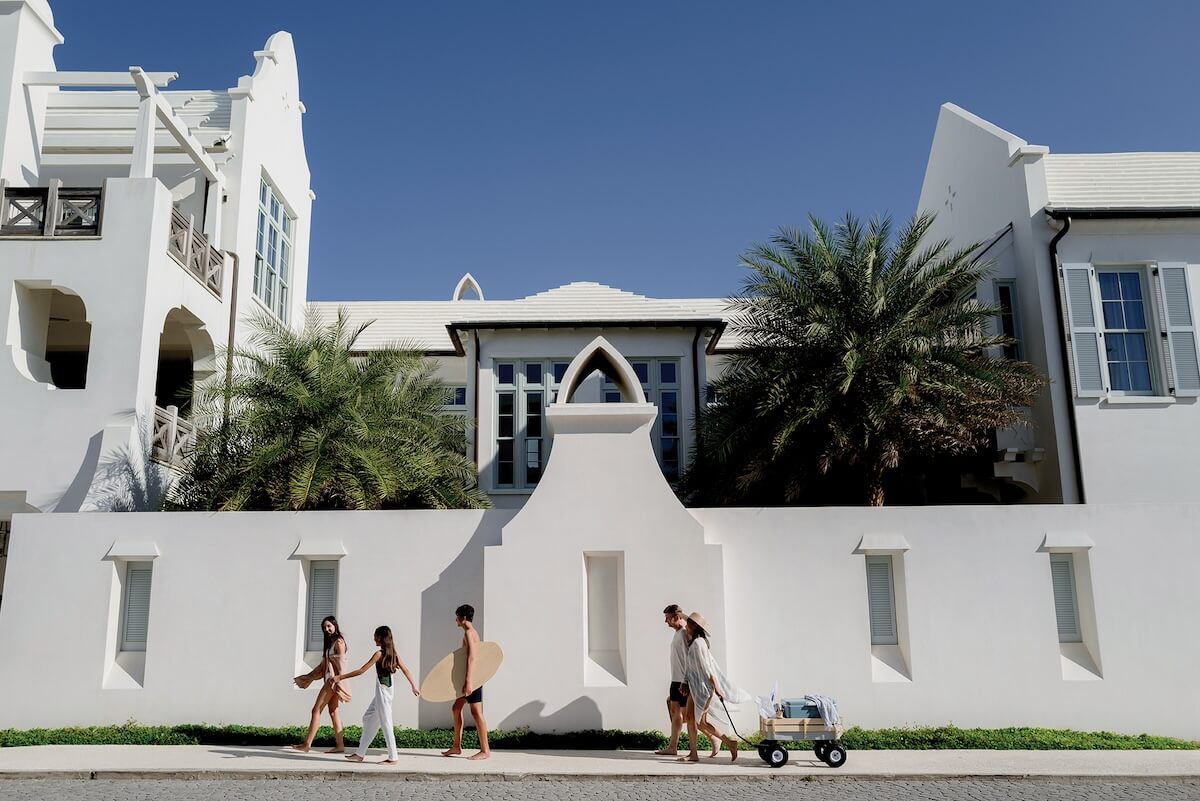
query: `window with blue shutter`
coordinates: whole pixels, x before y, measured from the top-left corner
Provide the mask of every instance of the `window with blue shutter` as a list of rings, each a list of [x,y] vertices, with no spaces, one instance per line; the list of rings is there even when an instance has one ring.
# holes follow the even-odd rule
[[[121,626],[121,651],[146,651],[151,591],[152,562],[129,562],[126,567]]]
[[[1076,591],[1073,554],[1067,553],[1055,553],[1050,555],[1052,584],[1059,643],[1077,643],[1082,641]]]
[[[892,557],[888,555],[867,555],[866,562],[868,601],[871,645],[898,645]]]
[[[336,616],[337,584],[337,561],[311,561],[309,571],[307,617],[307,640],[306,651],[323,651],[323,640],[322,621],[326,616]]]

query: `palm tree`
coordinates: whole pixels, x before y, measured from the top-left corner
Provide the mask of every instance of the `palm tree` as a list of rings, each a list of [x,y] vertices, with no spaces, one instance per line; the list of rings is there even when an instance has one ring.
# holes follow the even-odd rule
[[[991,265],[977,257],[978,243],[954,250],[948,240],[922,245],[934,217],[924,213],[913,218],[893,240],[890,221],[877,218],[865,227],[850,214],[834,228],[811,218],[811,234],[783,228],[767,245],[754,246],[741,260],[751,271],[741,295],[734,299],[731,324],[745,345],[715,384],[718,400],[698,415],[699,443],[684,489],[697,503],[794,502],[811,497],[811,487],[834,476],[857,487],[857,502],[884,503],[885,478],[908,460],[964,454],[980,449],[992,431],[1024,422],[1018,407],[1031,404],[1044,382],[1029,364],[1000,358],[998,350],[1010,340],[990,332],[999,309],[969,299]]]
[[[434,375],[434,366],[418,353],[392,346],[358,355],[354,345],[369,323],[352,328],[343,309],[335,320],[324,326],[310,313],[303,332],[297,333],[265,313],[255,318],[255,336],[233,354],[232,371],[197,389],[196,406],[201,418],[194,459],[172,494],[172,508],[195,510],[267,510],[429,508],[480,508],[487,505],[486,495],[478,489],[475,466],[464,454],[467,423],[463,418],[442,413],[448,390]]]

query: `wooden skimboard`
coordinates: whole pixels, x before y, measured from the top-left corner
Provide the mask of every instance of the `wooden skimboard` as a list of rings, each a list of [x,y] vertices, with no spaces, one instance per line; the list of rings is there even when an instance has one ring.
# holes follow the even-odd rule
[[[461,696],[461,690],[465,680],[467,664],[467,650],[465,646],[449,654],[434,666],[425,677],[420,687],[421,699],[437,703],[454,701]],[[503,653],[499,644],[492,642],[480,642],[477,646],[477,650],[473,676],[475,687],[481,686],[495,676],[503,660]]]

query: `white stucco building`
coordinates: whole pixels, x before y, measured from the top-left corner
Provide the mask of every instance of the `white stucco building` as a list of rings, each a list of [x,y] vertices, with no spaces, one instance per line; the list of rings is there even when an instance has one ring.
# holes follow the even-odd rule
[[[713,629],[715,653],[738,683],[762,693],[778,678],[786,695],[820,692],[838,697],[848,722],[863,724],[1049,725],[1200,737],[1194,679],[1200,665],[1191,582],[1200,551],[1187,457],[1200,440],[1193,287],[1200,258],[1200,154],[1053,155],[952,106],[942,108],[920,204],[939,213],[934,235],[981,242],[997,273],[977,294],[1007,309],[998,324],[1018,337],[1014,351],[1051,377],[1027,431],[997,433],[995,464],[971,482],[1002,500],[1036,504],[880,509],[684,509],[671,488],[695,443],[691,421],[736,341],[724,299],[653,299],[595,283],[573,283],[520,299],[495,300],[468,275],[442,300],[310,304],[326,320],[344,305],[354,322],[374,321],[357,345],[365,351],[395,342],[425,352],[451,389],[445,412],[474,418],[468,450],[495,508],[486,511],[125,515],[88,513],[99,466],[134,443],[139,418],[153,420],[155,459],[176,463],[188,440],[186,389],[216,369],[215,352],[243,334],[251,311],[299,324],[305,314],[312,193],[304,149],[296,56],[288,33],[274,34],[233,89],[171,92],[172,73],[56,71],[53,52],[62,41],[46,0],[0,0],[0,401],[0,639],[41,666],[0,660],[0,682],[22,689],[3,706],[0,728],[124,722],[289,723],[303,719],[310,698],[288,682],[319,660],[319,619],[335,612],[350,636],[351,656],[366,654],[374,625],[392,625],[401,654],[422,674],[458,643],[452,609],[472,602],[483,635],[504,645],[508,661],[487,691],[492,723],[554,730],[661,727],[669,634],[658,611],[669,602],[704,612]],[[399,696],[398,725],[446,724],[448,709]],[[250,667],[231,682],[221,654]],[[68,641],[71,659],[53,658]]]
[[[1033,429],[999,433],[994,476],[1025,491],[1023,499],[1055,503],[1185,502],[1196,498],[1196,475],[1190,458],[1200,446],[1200,381],[1195,323],[1200,272],[1200,152],[1061,154],[1028,142],[949,103],[941,109],[918,206],[938,215],[932,234],[962,244],[980,240],[995,263],[994,279],[977,290],[981,299],[1007,308],[1002,325],[1020,340],[1013,354],[1031,362],[1051,380],[1032,412]]]
[[[169,464],[185,448],[189,432],[187,395],[193,383],[216,370],[215,353],[239,335],[249,311],[260,309],[287,321],[303,319],[312,194],[303,142],[296,56],[289,33],[278,33],[244,62],[253,71],[228,88],[171,92],[174,73],[56,71],[54,51],[63,41],[46,0],[0,1],[0,328],[5,346],[0,365],[0,449],[0,522],[7,524],[13,512],[86,510],[98,467],[133,445],[139,425],[152,426],[156,455]]]
[[[474,423],[467,451],[476,461],[482,486],[496,508],[519,507],[539,483],[552,448],[552,436],[545,424],[546,409],[557,397],[569,361],[592,339],[601,333],[630,359],[645,394],[662,412],[651,428],[653,448],[664,475],[674,483],[687,463],[694,443],[694,418],[701,404],[707,402],[709,377],[718,375],[725,352],[737,347],[735,335],[727,331],[728,301],[721,299],[653,299],[596,283],[578,282],[516,300],[487,300],[475,278],[465,275],[447,301],[312,303],[322,319],[330,319],[343,307],[355,323],[374,321],[357,343],[365,351],[396,342],[425,353],[439,365],[439,375],[454,391],[447,411],[467,415]],[[619,399],[615,386],[595,372],[579,387],[579,397],[592,403]]]

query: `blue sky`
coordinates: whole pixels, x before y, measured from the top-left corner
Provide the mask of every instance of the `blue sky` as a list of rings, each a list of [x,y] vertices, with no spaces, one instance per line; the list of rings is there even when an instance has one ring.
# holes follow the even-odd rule
[[[293,32],[299,54],[307,146],[315,191],[309,294],[315,300],[447,299],[462,272],[473,272],[489,297],[517,297],[573,280],[595,280],[656,297],[725,296],[738,290],[743,274],[737,255],[781,225],[802,225],[807,215],[889,212],[899,220],[914,211],[939,105],[950,100],[1052,151],[1200,150],[1200,63],[1196,43],[1200,2],[868,3],[538,0],[342,3],[207,0],[203,3],[51,0],[65,44],[56,51],[60,69],[122,69],[131,64],[181,73],[173,88],[226,88],[253,68],[251,53],[279,28]]]

